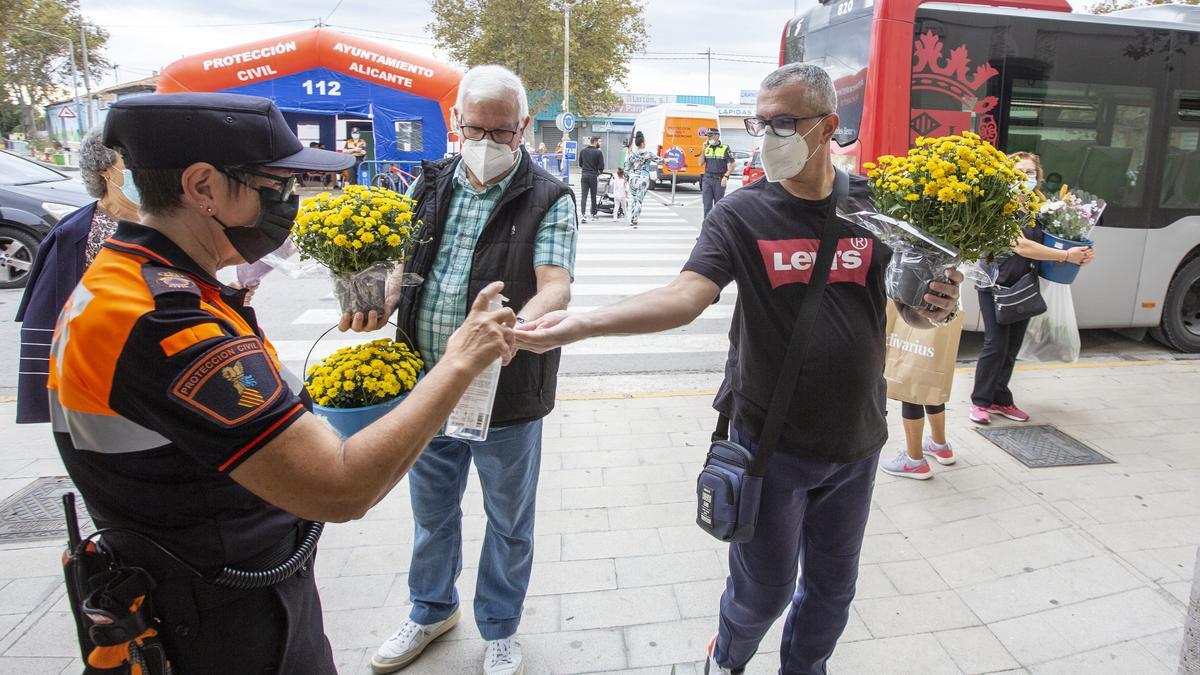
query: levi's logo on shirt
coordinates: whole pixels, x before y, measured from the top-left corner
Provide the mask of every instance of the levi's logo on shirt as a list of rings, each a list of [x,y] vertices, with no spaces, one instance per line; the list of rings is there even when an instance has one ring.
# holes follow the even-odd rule
[[[819,248],[820,239],[789,239],[785,240],[758,240],[758,244],[772,288],[794,283],[809,284]],[[827,283],[855,283],[865,287],[873,251],[873,241],[870,237],[839,238]]]

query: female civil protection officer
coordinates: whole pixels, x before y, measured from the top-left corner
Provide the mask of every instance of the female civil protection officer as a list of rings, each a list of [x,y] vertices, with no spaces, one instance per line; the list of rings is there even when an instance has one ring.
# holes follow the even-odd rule
[[[402,405],[365,430],[344,440],[306,410],[311,405],[298,380],[286,371],[238,292],[215,280],[218,269],[255,260],[278,247],[288,235],[298,208],[291,171],[341,171],[354,161],[352,156],[302,147],[273,103],[263,98],[221,94],[176,94],[139,97],[114,103],[107,118],[104,143],[121,151],[141,193],[143,224],[121,222],[64,307],[52,350],[49,382],[55,437],[65,464],[98,527],[115,529],[102,539],[124,565],[145,568],[156,581],[149,606],[175,673],[255,672],[334,673],[310,563],[277,571],[312,528],[305,521],[342,521],[360,517],[402,479],[475,376],[514,345],[511,310],[485,311],[501,289],[498,283],[480,293],[466,321],[450,340],[446,357],[428,373]],[[231,589],[228,578],[258,580]]]

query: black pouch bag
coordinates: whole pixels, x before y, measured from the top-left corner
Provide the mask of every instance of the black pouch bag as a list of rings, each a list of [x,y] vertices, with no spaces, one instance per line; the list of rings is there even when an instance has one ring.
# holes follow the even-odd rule
[[[1011,286],[996,285],[992,290],[997,324],[1008,325],[1043,314],[1047,311],[1047,306],[1040,292],[1039,279],[1037,273],[1031,270],[1023,275]]]
[[[697,480],[697,525],[720,541],[743,544],[753,538],[760,505],[763,476],[782,432],[784,420],[799,378],[800,371],[831,268],[838,239],[837,206],[845,207],[849,186],[849,176],[839,169],[835,174],[834,188],[821,236],[821,241],[810,282],[801,303],[788,348],[771,400],[756,455],[737,443],[728,440],[729,421],[723,414],[719,417],[704,467]]]

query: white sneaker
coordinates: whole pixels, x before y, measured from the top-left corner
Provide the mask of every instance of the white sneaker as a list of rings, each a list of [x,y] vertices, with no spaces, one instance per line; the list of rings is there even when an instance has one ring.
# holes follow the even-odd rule
[[[524,671],[522,650],[519,642],[512,638],[488,641],[484,659],[484,669],[485,675],[523,675]]]
[[[454,627],[460,618],[460,611],[456,610],[450,617],[438,623],[430,625],[420,625],[407,618],[401,626],[378,650],[371,660],[371,667],[374,673],[390,673],[406,667],[416,660],[433,641]]]

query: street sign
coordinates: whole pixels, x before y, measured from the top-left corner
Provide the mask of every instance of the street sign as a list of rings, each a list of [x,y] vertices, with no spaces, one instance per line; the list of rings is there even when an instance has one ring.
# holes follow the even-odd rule
[[[77,114],[70,105],[64,105],[60,110],[57,117],[64,119],[77,119]]]
[[[576,120],[573,114],[568,112],[562,112],[556,117],[555,122],[556,127],[561,131],[565,133],[569,133],[574,129]]]
[[[611,121],[606,121],[602,131],[605,133],[610,133],[614,131],[614,127]]]
[[[684,167],[685,159],[684,151],[679,146],[675,146],[664,152],[664,158],[667,168],[673,171],[679,171]]]
[[[577,159],[577,149],[578,145],[577,141],[572,140],[564,141],[564,151],[566,160],[573,161]]]

